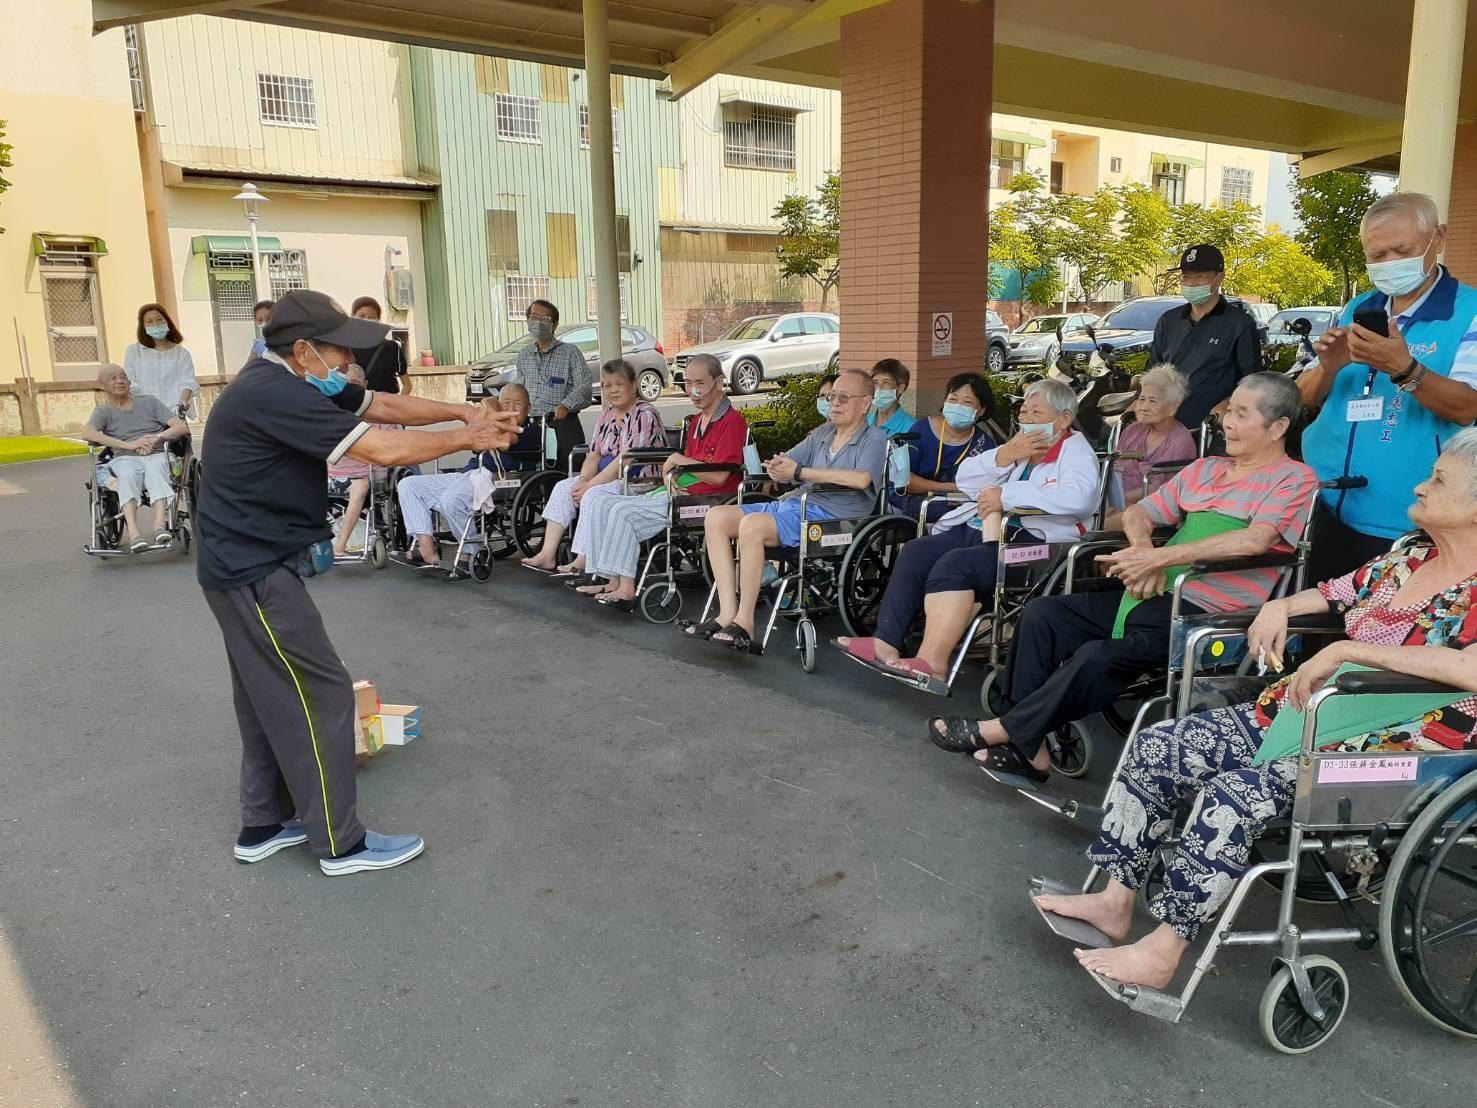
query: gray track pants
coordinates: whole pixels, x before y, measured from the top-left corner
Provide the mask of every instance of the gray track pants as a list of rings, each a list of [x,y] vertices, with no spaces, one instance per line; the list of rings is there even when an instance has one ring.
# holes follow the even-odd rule
[[[314,855],[325,857],[348,850],[365,834],[357,818],[353,731],[355,704],[352,682],[327,635],[320,616],[300,578],[285,567],[250,585],[226,591],[205,591],[206,601],[221,628],[230,665],[234,703],[243,746],[240,785],[243,826],[266,826],[296,817],[302,820]]]

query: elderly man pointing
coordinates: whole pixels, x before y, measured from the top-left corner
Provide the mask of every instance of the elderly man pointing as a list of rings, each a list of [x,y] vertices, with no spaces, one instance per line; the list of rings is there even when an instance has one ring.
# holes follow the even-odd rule
[[[517,439],[518,415],[374,392],[350,383],[342,371],[356,348],[374,347],[389,331],[383,324],[350,318],[326,294],[296,289],[277,301],[263,335],[268,355],[248,361],[211,409],[201,458],[205,475],[197,512],[198,580],[224,637],[243,751],[240,784],[243,823],[234,858],[248,864],[307,841],[326,875],[340,875],[393,867],[416,857],[425,847],[418,835],[385,836],[365,829],[357,817],[353,739],[356,711],[352,683],[301,580],[332,568],[327,491],[327,464],[346,456],[376,465],[412,465],[456,451],[506,449]],[[449,431],[384,430],[370,424],[426,425],[452,420],[460,425]]]
[[[1363,216],[1361,235],[1369,278],[1376,289],[1349,302],[1334,325],[1314,343],[1320,357],[1297,381],[1305,406],[1322,408],[1302,438],[1303,457],[1323,482],[1342,477],[1363,477],[1368,483],[1362,488],[1323,491],[1316,508],[1309,580],[1338,578],[1386,550],[1409,526],[1407,514],[1417,484],[1426,479],[1444,442],[1477,418],[1477,290],[1456,280],[1438,261],[1446,246],[1447,232],[1433,200],[1425,194],[1396,192],[1376,201]]]

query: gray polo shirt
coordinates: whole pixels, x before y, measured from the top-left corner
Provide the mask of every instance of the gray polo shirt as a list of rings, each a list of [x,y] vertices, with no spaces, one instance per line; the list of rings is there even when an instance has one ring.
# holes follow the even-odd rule
[[[167,430],[169,420],[175,416],[155,396],[143,394],[132,397],[132,406],[127,410],[108,404],[99,405],[89,418],[88,425],[98,432],[127,442]],[[166,448],[164,443],[159,443],[151,453],[160,453]]]
[[[809,504],[823,508],[837,518],[849,518],[869,515],[875,510],[885,471],[887,434],[876,426],[862,426],[838,452],[832,446],[838,428],[828,422],[813,430],[803,441],[784,453],[803,468],[856,470],[868,473],[870,481],[865,490],[813,492],[808,500]],[[806,480],[781,499],[795,498],[814,487],[814,482]]]

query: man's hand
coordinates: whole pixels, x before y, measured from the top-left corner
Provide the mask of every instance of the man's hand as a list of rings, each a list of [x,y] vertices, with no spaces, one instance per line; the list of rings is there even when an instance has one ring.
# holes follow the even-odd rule
[[[554,409],[553,416],[556,420],[564,420],[570,415],[570,411],[566,405],[560,404]]]
[[[663,465],[663,474],[666,475],[674,468],[680,465],[691,464],[691,460],[687,458],[678,451],[668,456]]]
[[[1102,565],[1107,576],[1121,580],[1129,594],[1139,599],[1146,599],[1164,592],[1166,583],[1164,553],[1162,549],[1149,546],[1130,546],[1122,550],[1098,556],[1095,560]]]
[[[469,407],[470,415],[465,422],[472,437],[472,449],[477,452],[508,450],[517,442],[521,428],[518,414],[514,412],[493,412],[483,407]]]
[[[1348,340],[1349,327],[1335,326],[1328,329],[1320,336],[1312,341],[1320,366],[1329,373],[1336,374],[1352,361]]]
[[[1348,643],[1335,643],[1323,649],[1300,665],[1287,688],[1286,702],[1298,711],[1305,710],[1310,697],[1325,685],[1328,679],[1347,659],[1344,654]]]
[[[798,467],[794,460],[783,454],[778,454],[773,456],[764,463],[766,471],[771,478],[777,481],[786,482],[793,481]]]
[[[1002,491],[999,486],[992,486],[981,491],[976,501],[977,514],[982,519],[991,514],[1003,512]]]
[[[1411,354],[1405,341],[1397,328],[1392,325],[1389,336],[1381,336],[1355,323],[1349,329],[1347,344],[1352,358],[1388,375],[1397,375],[1404,372],[1410,365]]]
[[[1035,457],[1043,456],[1050,449],[1050,441],[1047,435],[1040,433],[1026,434],[1020,431],[996,451],[996,463],[1003,465],[1011,465],[1017,462]]]

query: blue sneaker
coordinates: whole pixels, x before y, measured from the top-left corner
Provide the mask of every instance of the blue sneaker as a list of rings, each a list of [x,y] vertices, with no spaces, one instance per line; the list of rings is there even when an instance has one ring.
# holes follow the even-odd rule
[[[421,854],[425,847],[424,841],[417,835],[384,835],[366,830],[363,848],[351,854],[319,860],[320,868],[325,875],[332,876],[392,868],[407,862]]]
[[[249,864],[261,861],[284,849],[304,844],[308,839],[301,822],[295,819],[284,822],[282,830],[272,837],[254,846],[244,846],[239,843],[234,846],[234,857],[238,863]]]

